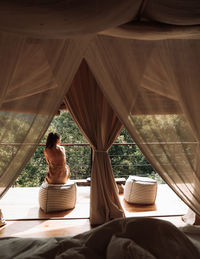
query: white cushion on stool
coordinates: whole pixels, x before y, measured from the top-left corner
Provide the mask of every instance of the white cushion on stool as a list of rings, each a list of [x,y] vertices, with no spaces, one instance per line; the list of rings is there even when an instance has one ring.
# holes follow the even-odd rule
[[[44,183],[40,186],[39,195],[39,204],[41,209],[46,213],[56,211],[61,211],[74,208],[76,203],[76,197],[77,189],[76,184],[72,181],[70,181],[66,184],[49,184],[46,182],[42,182]]]
[[[156,197],[157,193],[157,181],[150,178],[145,177],[133,176],[129,176],[125,184],[124,193],[124,198],[127,202],[131,203],[140,204],[154,204],[155,202]]]

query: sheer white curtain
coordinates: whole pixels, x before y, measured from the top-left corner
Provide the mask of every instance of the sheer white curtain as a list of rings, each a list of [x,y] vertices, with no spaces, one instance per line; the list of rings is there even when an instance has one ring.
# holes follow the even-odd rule
[[[0,61],[1,65],[0,74],[1,81],[0,102],[0,196],[2,196],[5,192],[13,183],[32,155],[56,112],[68,88],[69,87],[81,61],[83,49],[79,45],[81,40],[41,40],[15,36],[7,34],[0,34]]]
[[[200,73],[198,71],[199,66],[200,44],[199,40],[177,40],[143,41],[104,36],[98,36],[90,45],[86,54],[86,59],[104,93],[115,111],[154,168],[181,198],[190,207],[196,212],[200,214],[199,144],[199,130],[198,117],[200,113],[199,90]]]

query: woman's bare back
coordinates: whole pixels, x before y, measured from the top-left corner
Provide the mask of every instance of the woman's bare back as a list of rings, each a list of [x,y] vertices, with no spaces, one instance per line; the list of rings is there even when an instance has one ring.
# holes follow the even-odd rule
[[[46,181],[49,183],[56,183],[60,184],[62,183],[66,183],[70,175],[68,166],[66,166],[66,160],[65,149],[59,145],[57,145],[51,148],[45,148],[44,152],[46,160],[49,166],[49,170],[46,176]]]

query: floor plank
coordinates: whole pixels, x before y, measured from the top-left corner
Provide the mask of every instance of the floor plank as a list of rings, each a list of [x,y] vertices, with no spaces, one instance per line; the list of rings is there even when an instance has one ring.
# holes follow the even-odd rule
[[[168,185],[164,184],[160,185],[158,185],[158,188],[156,200],[154,205],[136,205],[127,203],[124,199],[123,195],[120,195],[120,197],[121,203],[125,211],[125,213],[126,217],[130,217],[135,216],[133,217],[142,216],[157,216],[155,217],[164,216],[178,216],[183,215],[187,212],[188,208],[186,204],[182,202],[180,198],[172,191]]]
[[[91,228],[89,220],[89,211],[90,207],[89,203],[90,199],[90,187],[86,186],[82,187],[79,186],[76,207],[72,210],[61,212],[45,214],[39,207],[38,202],[38,196],[39,188],[10,188],[4,197],[0,201],[0,207],[2,210],[7,223],[8,224],[0,229],[0,237],[12,236],[25,237],[40,237],[63,236],[71,236],[90,230]],[[186,213],[188,208],[167,185],[158,185],[158,191],[156,201],[154,205],[145,206],[129,204],[124,199],[123,194],[119,195],[120,200],[125,212],[126,217],[139,217],[143,216],[160,218],[169,221],[177,226],[183,226],[184,224],[180,217]]]
[[[91,229],[89,219],[77,219],[71,220],[65,219],[63,220],[29,220],[11,221],[7,221],[7,224],[1,228],[0,229],[0,237],[35,237],[39,238],[42,237],[69,236],[73,236]]]
[[[25,188],[10,188],[6,194],[0,201],[0,208],[2,209],[4,216],[6,220],[25,219],[41,219],[56,218],[81,219],[85,219],[89,218],[90,203],[90,187],[85,186],[83,187],[78,187],[77,196],[77,200],[76,207],[72,210],[65,211],[61,212],[51,213],[44,213],[39,207],[38,200],[38,196],[39,188],[35,187]],[[173,216],[184,215],[187,211],[188,208],[167,185],[158,185],[158,191],[156,201],[154,205],[145,206],[141,205],[135,205],[127,203],[124,199],[123,194],[119,196],[122,205],[125,211],[125,215],[128,217],[137,216]]]
[[[90,187],[78,187],[77,194],[77,201],[75,209],[65,211],[61,212],[45,213],[39,208],[38,200],[39,188],[35,187],[31,187],[27,188],[10,188],[4,197],[0,201],[0,208],[2,209],[5,220],[26,219],[37,219],[60,218],[68,218],[77,219],[75,218],[84,219],[89,219],[89,205],[90,191]]]

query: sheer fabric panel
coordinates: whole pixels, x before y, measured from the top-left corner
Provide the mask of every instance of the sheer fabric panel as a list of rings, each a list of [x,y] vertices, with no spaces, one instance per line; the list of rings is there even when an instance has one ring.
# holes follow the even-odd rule
[[[40,40],[13,36],[6,34],[0,34],[0,56],[1,68],[0,73],[1,81],[0,104],[0,196],[2,196],[5,192],[13,183],[32,155],[56,112],[78,68],[82,58],[82,50],[76,48],[76,41],[72,40]]]
[[[44,4],[44,0],[30,1],[20,1],[20,3],[16,3],[12,1],[12,3],[5,0],[0,0],[0,31],[5,31],[38,38],[71,38],[75,36],[81,36],[96,33],[105,29],[118,26],[118,25],[123,24],[137,17],[142,0],[138,1],[126,0],[127,1],[119,0],[99,0],[95,1],[91,0],[84,0],[84,5],[82,0],[71,1],[67,0],[46,0]]]
[[[126,39],[149,40],[155,40],[178,39],[200,39],[199,26],[194,25],[188,26],[171,25],[167,24],[162,24],[162,26],[158,23],[150,21],[133,21],[135,22],[128,23],[114,28],[110,28],[105,30],[101,32],[98,33],[101,35],[105,35],[109,36],[122,38]]]
[[[199,85],[200,75],[198,71],[199,65],[199,60],[200,45],[198,40],[177,40],[155,41],[142,41],[123,39],[111,37],[99,36],[98,40],[94,40],[87,52],[86,59],[92,70],[102,90],[133,138],[154,168],[163,178],[187,205],[200,214],[199,146],[199,134],[198,115],[200,111],[199,94]]]
[[[67,0],[57,1],[51,0],[47,1],[42,0],[32,1],[14,1],[0,0],[0,31],[15,33],[31,37],[46,38],[62,38],[78,36],[99,32],[108,29],[113,28],[126,23],[138,21],[150,21],[157,22],[161,28],[161,24],[186,25],[186,26],[200,24],[200,5],[199,0],[183,0],[179,1],[169,0],[147,0],[149,1],[139,0],[135,1],[131,0],[95,0],[85,0],[83,5],[82,0],[71,1]]]
[[[79,126],[79,127],[93,148],[93,154],[91,174],[90,217],[91,224],[101,224],[114,218],[125,216],[119,200],[117,187],[114,178],[111,163],[107,152],[121,130],[122,125],[109,105],[100,90],[85,61],[83,61],[70,89],[66,96],[66,102],[73,117]]]

